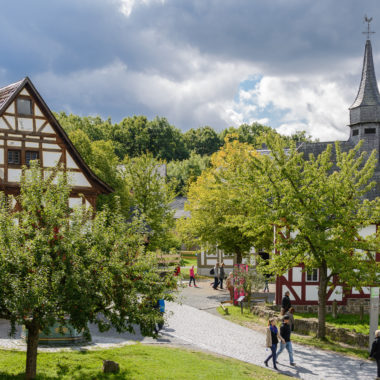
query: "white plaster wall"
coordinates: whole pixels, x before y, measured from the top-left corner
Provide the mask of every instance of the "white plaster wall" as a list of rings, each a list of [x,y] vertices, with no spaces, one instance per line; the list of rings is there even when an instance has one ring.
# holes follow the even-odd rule
[[[357,295],[361,294],[360,293],[360,291],[358,289],[354,288],[352,288],[352,294]]]
[[[20,182],[21,177],[21,173],[22,173],[21,169],[8,169],[8,182]]]
[[[73,208],[76,207],[77,207],[82,205],[82,198],[78,198],[70,197],[69,200],[69,207]]]
[[[91,187],[91,185],[83,174],[79,172],[70,172],[70,176],[72,177],[73,183],[74,186],[89,187]]]
[[[7,109],[6,112],[9,113],[13,113],[14,115],[15,111],[15,105],[13,101]]]
[[[364,294],[369,295],[370,293],[370,287],[362,287],[362,292],[363,290]]]
[[[293,282],[301,282],[302,280],[302,268],[300,267],[294,267],[292,268],[293,272],[292,274],[293,276]]]
[[[41,132],[48,133],[55,133],[54,129],[52,128],[50,124],[47,124],[41,131]]]
[[[359,231],[359,235],[364,238],[375,233],[376,231],[376,225],[371,225],[364,228]]]
[[[4,169],[2,168],[0,168],[0,178],[3,179],[4,179]]]
[[[2,148],[0,148],[0,164],[4,164],[4,149]]]
[[[49,152],[43,151],[43,163],[44,167],[52,167],[56,166],[59,161],[61,157],[61,153],[59,152]]]
[[[301,294],[302,296],[302,287],[300,286],[292,286],[292,288],[299,298],[302,299]]]
[[[33,142],[25,142],[25,147],[36,148],[40,147],[39,146],[39,143]]]
[[[24,88],[20,93],[22,95],[30,96],[28,95],[30,95],[28,91]]]
[[[15,118],[11,116],[4,116],[4,117],[10,125],[12,129],[15,129]],[[6,127],[9,129],[9,126]]]
[[[207,259],[207,264],[205,265],[215,265],[217,262],[217,260],[215,259]]]
[[[36,130],[38,131],[46,121],[47,120],[41,119],[37,119],[35,120],[36,124]]]
[[[66,162],[67,168],[74,169],[78,169],[78,167],[69,153],[66,150]]]
[[[11,147],[21,147],[22,144],[21,141],[18,141],[8,140],[7,143],[8,146]]]
[[[342,301],[343,295],[342,287],[341,286],[337,286],[333,291],[330,297],[329,296],[329,301],[334,301],[334,300],[338,301]]]
[[[34,105],[34,114],[37,116],[44,116],[39,108],[35,103]]]
[[[283,276],[287,281],[288,279],[288,272],[287,272],[283,274]]]
[[[50,149],[54,149],[59,150],[61,149],[59,145],[52,143],[43,143],[42,146],[43,144],[43,148]]]
[[[18,121],[18,129],[22,131],[33,131],[33,119],[27,118],[19,118]]]
[[[223,259],[224,264],[230,266],[234,265],[233,264],[233,259]]]
[[[0,117],[0,128],[3,129],[9,130],[9,127],[8,126],[2,117]]]
[[[318,299],[318,286],[316,285],[307,285],[306,288],[306,301],[317,301]]]

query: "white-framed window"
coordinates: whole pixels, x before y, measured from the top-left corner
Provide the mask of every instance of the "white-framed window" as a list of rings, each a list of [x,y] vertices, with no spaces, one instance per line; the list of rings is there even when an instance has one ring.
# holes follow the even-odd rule
[[[318,282],[318,269],[314,268],[312,269],[307,271],[306,276],[306,281],[309,282]]]

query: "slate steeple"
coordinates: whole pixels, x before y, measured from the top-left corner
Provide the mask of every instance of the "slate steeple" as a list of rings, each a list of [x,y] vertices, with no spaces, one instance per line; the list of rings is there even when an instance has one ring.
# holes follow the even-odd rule
[[[379,133],[380,119],[380,94],[378,88],[373,61],[371,41],[367,39],[365,47],[361,81],[358,93],[354,102],[349,109],[350,111],[350,117],[351,137],[359,136],[363,138],[365,134],[375,134]]]

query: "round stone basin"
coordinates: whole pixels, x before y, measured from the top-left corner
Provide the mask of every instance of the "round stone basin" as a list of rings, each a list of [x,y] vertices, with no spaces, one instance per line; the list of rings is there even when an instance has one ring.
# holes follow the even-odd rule
[[[42,331],[40,331],[39,338],[39,345],[69,345],[82,342],[84,341],[84,338],[82,332],[79,332],[73,327],[71,325],[65,326],[60,329],[60,323],[55,323],[50,329],[48,335]],[[22,338],[26,340],[27,338],[27,330],[23,325],[22,332]]]

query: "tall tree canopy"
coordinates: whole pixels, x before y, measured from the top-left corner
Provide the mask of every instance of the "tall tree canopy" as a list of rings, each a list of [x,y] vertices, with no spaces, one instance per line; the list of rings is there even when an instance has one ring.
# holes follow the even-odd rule
[[[371,180],[376,166],[376,156],[374,151],[367,159],[366,153],[360,153],[360,144],[348,152],[342,152],[339,144],[329,145],[325,151],[316,157],[311,155],[305,159],[293,142],[287,150],[288,143],[278,136],[272,133],[267,135],[265,142],[271,153],[254,160],[253,170],[257,173],[254,179],[256,191],[251,194],[252,207],[248,210],[253,214],[259,214],[256,219],[276,228],[276,250],[281,253],[273,256],[268,270],[281,275],[292,267],[301,264],[305,264],[305,270],[319,269],[318,313],[319,317],[318,337],[324,338],[325,330],[326,294],[332,283],[334,276],[339,276],[340,283],[347,287],[370,286],[375,280],[379,267],[374,254],[380,250],[380,239],[376,234],[366,237],[361,236],[360,231],[371,224],[376,224],[380,219],[380,200],[369,201],[365,199],[366,194],[376,184]],[[256,226],[253,222],[251,228],[255,230]]]
[[[126,188],[128,189],[131,197],[132,211],[138,213],[145,221],[148,231],[149,242],[148,249],[153,251],[159,249],[165,251],[175,248],[179,244],[174,234],[174,212],[170,206],[175,197],[174,188],[174,184],[167,180],[166,173],[166,168],[163,162],[153,158],[151,154],[145,154],[139,157],[129,158],[124,159],[122,173]]]
[[[2,194],[0,198],[0,317],[9,320],[14,333],[16,324],[24,325],[28,332],[27,345],[26,378],[31,380],[36,376],[37,360],[37,347],[40,330],[47,330],[57,321],[63,326],[70,324],[79,331],[84,330],[85,335],[89,336],[88,323],[96,323],[102,332],[113,326],[118,331],[133,331],[137,324],[144,335],[154,335],[154,323],[162,318],[153,306],[159,298],[173,299],[168,290],[173,289],[175,282],[172,277],[160,278],[154,258],[147,254],[142,244],[141,222],[133,221],[127,222],[117,210],[100,212],[92,219],[92,212],[79,207],[73,211],[68,207],[70,190],[66,175],[56,170],[43,173],[35,164],[31,169],[24,172],[19,199],[22,210],[15,213],[11,206],[12,202]]]
[[[178,222],[178,229],[185,241],[190,244],[197,243],[204,246],[216,246],[228,253],[237,255],[237,261],[241,262],[243,256],[247,254],[252,246],[252,239],[242,233],[239,225],[231,223],[231,218],[241,212],[238,202],[240,198],[239,189],[233,186],[230,179],[240,172],[245,172],[248,164],[256,154],[252,146],[245,143],[241,143],[235,139],[227,139],[225,146],[212,156],[210,168],[204,170],[197,180],[191,184],[189,189],[187,210],[191,212],[191,217]]]
[[[209,156],[219,150],[223,143],[223,140],[221,140],[215,130],[208,126],[195,129],[191,129],[184,133],[184,140],[187,148],[190,152],[194,152],[202,156],[205,155]]]

